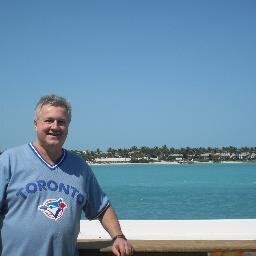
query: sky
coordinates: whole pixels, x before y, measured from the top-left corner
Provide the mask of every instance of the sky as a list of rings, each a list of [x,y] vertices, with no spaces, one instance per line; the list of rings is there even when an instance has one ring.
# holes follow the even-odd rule
[[[90,150],[100,149],[138,147],[144,146],[193,147],[256,146],[255,128],[256,124],[256,0],[134,0],[126,1],[114,0],[88,1],[46,0],[42,1],[22,0],[0,1],[0,137],[0,151],[35,140],[35,135],[33,123],[34,107],[41,96],[54,93],[67,98],[72,106],[72,119],[65,147],[69,149]]]

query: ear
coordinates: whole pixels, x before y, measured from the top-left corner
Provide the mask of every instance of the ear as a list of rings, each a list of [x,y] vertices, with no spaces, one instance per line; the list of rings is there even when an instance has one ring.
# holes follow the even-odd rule
[[[34,120],[34,125],[35,129],[37,126],[37,122],[38,121]]]

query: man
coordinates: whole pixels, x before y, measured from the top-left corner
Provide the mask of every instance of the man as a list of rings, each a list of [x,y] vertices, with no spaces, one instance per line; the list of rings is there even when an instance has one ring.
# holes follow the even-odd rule
[[[1,230],[0,243],[0,255],[5,256],[23,255],[56,256],[72,256],[77,254],[76,242],[80,226],[80,217],[83,210],[88,219],[99,219],[102,225],[113,239],[112,251],[117,256],[128,255],[132,254],[133,249],[123,234],[115,213],[106,195],[101,189],[95,177],[90,168],[82,158],[62,148],[68,134],[68,129],[71,119],[71,106],[62,96],[50,95],[41,98],[36,106],[34,123],[36,134],[36,140],[31,143],[7,150],[0,157],[0,226]]]

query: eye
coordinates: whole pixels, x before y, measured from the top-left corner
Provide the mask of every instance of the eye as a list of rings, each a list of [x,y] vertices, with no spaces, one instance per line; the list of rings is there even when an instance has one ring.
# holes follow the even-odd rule
[[[58,120],[58,123],[57,121],[58,125],[62,126],[66,125],[66,121],[64,120]]]
[[[44,122],[48,124],[52,124],[50,123],[55,122],[51,119],[46,119]]]

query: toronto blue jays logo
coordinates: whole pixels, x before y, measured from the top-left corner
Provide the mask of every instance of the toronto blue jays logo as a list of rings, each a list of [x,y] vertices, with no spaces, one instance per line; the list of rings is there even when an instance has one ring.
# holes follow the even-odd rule
[[[68,207],[67,205],[62,198],[58,198],[60,199],[47,199],[42,205],[38,206],[38,209],[42,211],[46,217],[50,218],[51,219],[56,220],[60,219],[63,215],[64,211],[64,209]]]

